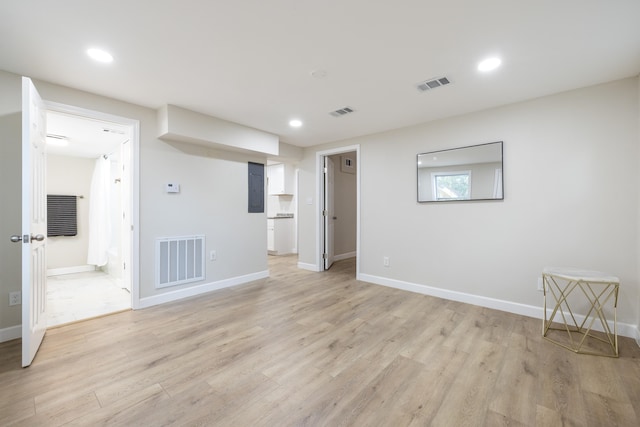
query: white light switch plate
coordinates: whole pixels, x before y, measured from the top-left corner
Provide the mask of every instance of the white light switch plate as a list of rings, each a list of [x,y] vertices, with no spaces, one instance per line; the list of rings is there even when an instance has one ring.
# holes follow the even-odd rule
[[[166,192],[169,193],[179,193],[180,191],[180,184],[172,183],[167,183],[166,186]]]

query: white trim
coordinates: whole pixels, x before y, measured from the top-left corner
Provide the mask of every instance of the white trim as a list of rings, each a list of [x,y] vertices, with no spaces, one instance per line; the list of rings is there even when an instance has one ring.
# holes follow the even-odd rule
[[[21,338],[22,330],[22,324],[2,329],[0,329],[0,343],[12,340]]]
[[[132,150],[131,155],[131,166],[132,171],[131,182],[132,187],[130,196],[132,229],[131,234],[131,259],[122,261],[130,261],[128,264],[131,277],[131,306],[134,310],[140,308],[139,271],[139,232],[140,228],[139,223],[139,181],[140,161],[139,157],[140,135],[140,121],[138,120],[115,115],[103,112],[51,101],[43,100],[46,109],[49,110],[83,117],[103,121],[109,121],[130,127],[131,133]]]
[[[636,343],[640,348],[640,326],[636,326],[635,329],[635,339]]]
[[[314,272],[320,272],[319,266],[317,264],[313,264],[307,263],[298,262],[297,265],[298,268]]]
[[[346,253],[337,255],[334,256],[334,261],[338,261],[347,259],[351,258],[356,257],[356,252],[354,251]]]
[[[139,199],[140,189],[140,123],[137,119],[133,125],[132,136],[133,143],[132,150],[131,167],[133,172],[132,179],[131,208],[132,221],[131,260],[131,277],[132,309],[136,309],[140,308],[140,289],[139,280],[140,260],[139,237],[140,232],[139,209],[140,197]]]
[[[47,277],[54,276],[70,274],[85,272],[96,271],[96,265],[83,265],[81,266],[76,266],[59,268],[49,269],[47,271]]]
[[[242,284],[269,277],[269,270],[231,278],[177,290],[172,291],[149,297],[141,298],[140,303],[138,308],[146,308],[191,297],[226,288]]]
[[[357,280],[403,290],[474,305],[539,319],[543,319],[543,310],[542,306],[534,306],[502,300],[429,286],[396,280],[383,277],[365,274],[361,274],[357,276]],[[617,332],[619,336],[635,338],[638,342],[640,338],[640,333],[635,325],[624,323],[617,321]],[[584,316],[574,314],[578,323],[584,319]],[[595,322],[593,329],[602,331]],[[547,312],[551,313],[553,309],[549,308]],[[613,328],[613,324],[610,320],[610,328]]]
[[[315,267],[312,271],[323,271],[324,261],[322,257],[324,243],[322,238],[323,234],[324,222],[322,219],[323,199],[323,185],[324,179],[323,174],[324,164],[323,160],[325,156],[356,151],[356,193],[356,201],[357,209],[356,220],[356,276],[358,276],[360,271],[360,258],[357,254],[360,254],[360,242],[361,238],[360,227],[360,215],[361,209],[360,205],[361,189],[361,172],[362,166],[360,152],[360,144],[335,148],[316,152],[316,200],[317,202],[315,224],[316,232],[316,253],[315,259],[317,263]]]

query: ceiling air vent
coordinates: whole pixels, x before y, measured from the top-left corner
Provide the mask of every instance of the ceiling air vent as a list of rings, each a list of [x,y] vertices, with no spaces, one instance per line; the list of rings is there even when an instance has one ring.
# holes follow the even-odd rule
[[[117,134],[124,135],[125,132],[121,130],[109,128],[103,127],[103,132],[108,133],[112,133]]]
[[[450,82],[448,78],[444,77],[439,77],[441,78],[436,78],[422,82],[417,85],[418,89],[422,91],[426,91],[432,89],[433,89],[450,84]]]
[[[352,108],[348,107],[343,107],[343,108],[330,112],[329,114],[335,117],[339,117],[343,116],[347,114],[353,113],[354,111]]]

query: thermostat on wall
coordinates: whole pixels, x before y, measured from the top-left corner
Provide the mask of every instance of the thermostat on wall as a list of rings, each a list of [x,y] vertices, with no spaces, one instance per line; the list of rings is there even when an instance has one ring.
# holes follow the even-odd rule
[[[166,192],[169,193],[179,193],[180,191],[180,184],[173,183],[170,183],[166,184]]]

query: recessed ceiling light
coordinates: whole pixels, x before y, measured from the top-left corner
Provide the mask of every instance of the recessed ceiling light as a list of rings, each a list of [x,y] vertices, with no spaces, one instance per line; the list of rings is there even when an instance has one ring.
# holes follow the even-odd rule
[[[482,61],[478,64],[478,70],[482,72],[490,71],[495,69],[500,66],[501,62],[501,59],[496,57],[491,57],[493,58],[489,58]]]
[[[290,121],[289,124],[291,127],[300,127],[302,126],[302,122],[301,121],[297,119],[294,119]]]
[[[87,50],[87,54],[93,59],[96,61],[104,63],[109,63],[113,61],[113,56],[109,53],[103,50],[95,48],[92,48]]]

